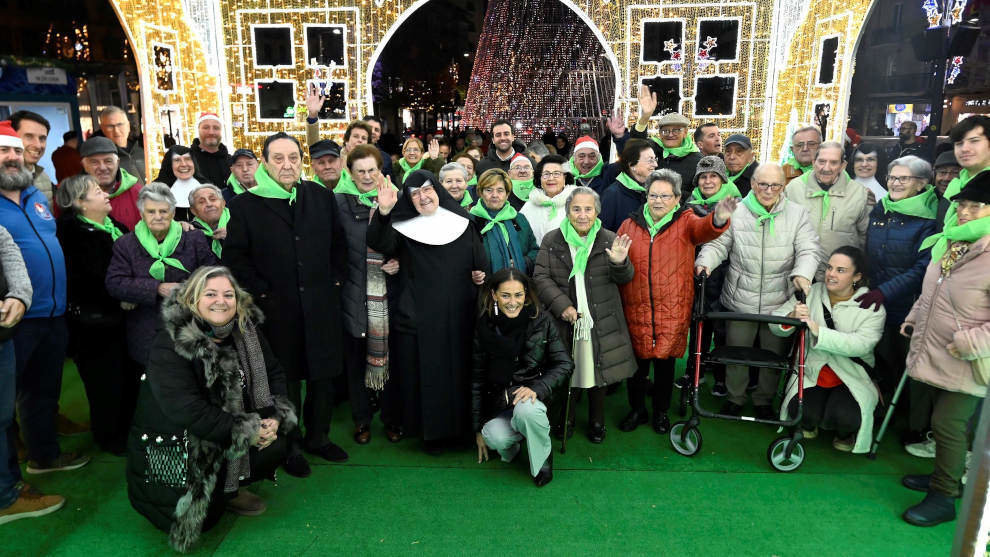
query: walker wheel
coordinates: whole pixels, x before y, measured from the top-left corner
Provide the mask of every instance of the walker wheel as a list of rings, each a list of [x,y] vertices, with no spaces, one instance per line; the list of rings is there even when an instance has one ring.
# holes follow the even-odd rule
[[[688,425],[687,421],[679,421],[672,426],[669,433],[670,442],[675,451],[682,455],[690,457],[695,455],[700,451],[702,444],[702,436],[697,427]]]
[[[769,447],[767,453],[767,458],[771,466],[776,470],[782,472],[790,472],[795,470],[800,467],[804,460],[805,456],[805,452],[802,444],[798,441],[789,436],[782,436],[773,441]]]

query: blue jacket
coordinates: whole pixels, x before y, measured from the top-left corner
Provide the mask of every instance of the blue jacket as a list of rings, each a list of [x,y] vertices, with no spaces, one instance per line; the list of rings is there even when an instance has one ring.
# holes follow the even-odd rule
[[[887,324],[900,326],[921,291],[922,281],[931,256],[930,249],[919,251],[920,245],[924,239],[936,232],[936,221],[892,212],[886,212],[882,203],[878,202],[871,212],[866,241],[866,255],[868,259],[870,288],[880,290],[885,298],[884,304],[887,314]]]
[[[20,249],[29,274],[34,292],[31,306],[24,318],[50,318],[64,315],[66,307],[66,271],[63,253],[56,235],[56,222],[48,207],[48,200],[36,187],[31,186],[21,192],[20,206],[0,195],[0,225],[7,229]]]
[[[642,207],[646,200],[644,193],[631,190],[615,180],[601,195],[601,213],[599,217],[602,222],[602,228],[615,232],[626,218],[634,211]]]

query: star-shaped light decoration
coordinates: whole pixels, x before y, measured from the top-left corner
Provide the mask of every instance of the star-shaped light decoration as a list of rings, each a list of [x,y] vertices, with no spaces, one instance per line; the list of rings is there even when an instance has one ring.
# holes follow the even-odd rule
[[[672,55],[677,49],[677,43],[673,39],[669,39],[664,42],[664,50]]]
[[[953,25],[961,21],[961,17],[966,5],[966,0],[955,0],[954,4],[950,11],[949,25]]]
[[[929,23],[929,28],[933,28],[938,26],[941,19],[941,12],[937,0],[924,0],[921,8],[925,11],[927,19]]]
[[[950,71],[947,78],[947,84],[954,84],[958,76],[961,72],[961,66],[965,57],[960,56],[956,56],[952,58]]]
[[[711,49],[716,47],[717,45],[717,40],[715,37],[707,36],[705,42],[703,43],[707,49]]]

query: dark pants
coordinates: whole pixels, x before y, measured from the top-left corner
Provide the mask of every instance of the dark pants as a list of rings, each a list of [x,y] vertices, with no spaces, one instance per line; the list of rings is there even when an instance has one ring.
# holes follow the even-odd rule
[[[25,319],[20,323],[14,339],[17,375],[17,391],[16,400],[20,429],[28,449],[28,458],[32,461],[47,464],[59,456],[60,450],[57,439],[55,423],[61,387],[62,373],[68,342],[68,336],[65,318],[60,316],[53,318],[39,318]]]
[[[604,424],[604,405],[607,387],[594,387],[586,389],[572,389],[572,395],[569,416],[569,423],[575,423],[576,408],[582,397],[582,393],[587,391],[589,400],[588,417],[589,423],[593,423]],[[563,423],[563,417],[566,405],[567,387],[565,386],[560,392],[560,396],[556,396],[554,400],[554,404],[556,408],[555,415],[554,424],[558,425]]]
[[[299,449],[303,446],[310,451],[320,449],[330,444],[329,433],[332,419],[333,401],[333,380],[328,378],[319,380],[306,380],[305,404],[302,404],[301,387],[302,381],[291,381],[287,382],[289,398],[297,409],[302,408],[302,416],[305,427],[305,438],[303,438],[300,428],[296,428],[289,436],[291,441],[289,451],[290,455],[299,453]]]
[[[372,417],[369,389],[365,385],[365,377],[367,366],[367,340],[363,338],[356,338],[345,334],[345,344],[344,363],[346,371],[348,388],[348,394],[350,401],[353,420],[356,426],[370,425]]]
[[[13,436],[8,430],[12,425],[15,411],[16,373],[16,362],[14,352],[14,344],[12,340],[0,343],[0,509],[4,509],[14,503],[19,495],[16,485],[21,479],[21,475]]]
[[[125,331],[123,324],[109,327],[88,325],[70,321],[69,327],[75,349],[74,359],[84,386],[90,410],[91,430],[95,441],[103,450],[122,450],[125,446],[136,403],[140,375],[138,366],[128,358]]]
[[[672,358],[666,359],[638,359],[638,370],[627,382],[627,391],[628,399],[631,409],[641,411],[646,409],[645,399],[651,363],[653,364],[654,374],[653,413],[658,414],[667,411],[670,407],[670,403],[673,386],[673,378],[676,360]]]
[[[859,430],[861,423],[861,410],[847,386],[843,384],[832,388],[825,388],[816,386],[805,388],[804,393],[804,403],[801,427],[808,431],[818,428],[835,432],[844,437]],[[795,416],[797,408],[797,402],[796,397],[791,400],[788,409],[790,416]]]
[[[934,408],[931,421],[936,447],[934,470],[931,477],[930,489],[951,497],[957,497],[961,494],[960,481],[965,469],[965,459],[969,444],[968,425],[982,398],[971,395],[943,390],[932,386],[934,397]]]
[[[725,321],[712,321],[705,323],[701,339],[702,353],[707,352],[712,345],[713,338],[716,347],[726,346],[726,334]],[[697,348],[697,325],[692,322],[690,329],[687,365],[685,371],[693,377],[695,366],[695,352]],[[720,365],[711,365],[702,368],[700,377],[704,377],[706,370],[712,374],[716,382],[724,384],[726,379],[726,366]],[[720,307],[711,311],[722,311]]]
[[[934,400],[938,389],[927,384],[911,379],[908,384],[909,392],[910,409],[909,418],[909,431],[923,438],[922,434],[931,429],[931,421],[934,405]]]

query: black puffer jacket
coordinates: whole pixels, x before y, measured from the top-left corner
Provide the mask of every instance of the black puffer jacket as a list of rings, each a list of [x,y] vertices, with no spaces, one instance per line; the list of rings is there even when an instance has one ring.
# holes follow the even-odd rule
[[[229,155],[226,146],[221,143],[218,149],[215,153],[211,153],[202,149],[198,138],[196,138],[190,147],[194,159],[203,177],[210,183],[220,188],[224,186],[231,172],[230,170]]]
[[[634,129],[631,132],[631,137],[640,139],[649,140],[650,145],[653,149],[657,160],[657,169],[666,168],[678,173],[682,179],[682,190],[681,203],[688,203],[692,189],[683,185],[692,184],[697,168],[697,164],[703,157],[700,152],[691,152],[682,157],[675,156],[671,156],[664,158],[662,147],[655,141],[651,140],[646,131],[640,132]]]
[[[472,395],[472,420],[475,432],[481,431],[483,425],[500,411],[511,405],[513,389],[522,386],[527,387],[534,391],[540,401],[549,407],[552,390],[564,383],[573,371],[573,363],[554,322],[546,312],[542,311],[529,321],[522,350],[515,358],[519,364],[508,385],[497,385],[487,379],[489,366],[496,355],[491,353],[492,346],[491,339],[498,335],[491,318],[484,314],[478,319],[473,344],[473,357],[471,391]],[[495,404],[494,399],[502,397],[504,404]]]

